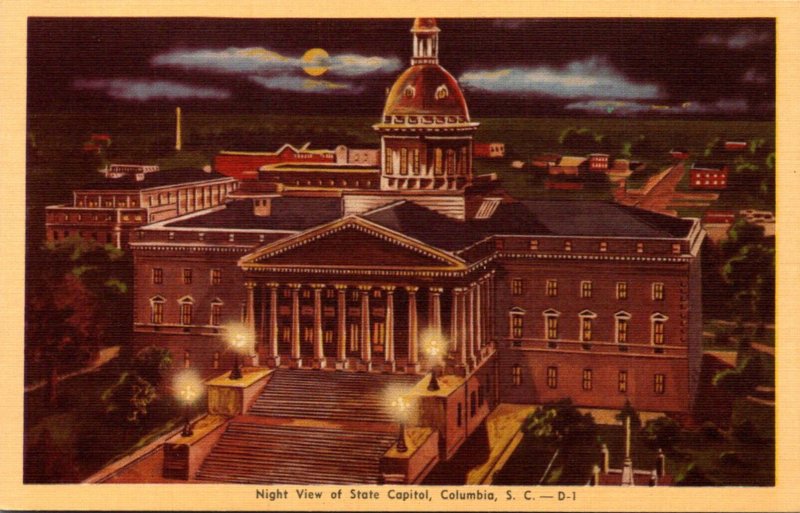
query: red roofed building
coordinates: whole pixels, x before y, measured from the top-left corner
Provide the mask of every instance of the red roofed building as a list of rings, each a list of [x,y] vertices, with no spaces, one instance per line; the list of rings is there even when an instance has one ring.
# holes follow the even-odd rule
[[[274,152],[255,152],[221,151],[215,158],[215,169],[220,173],[240,180],[247,171],[254,172],[264,165],[287,163],[333,163],[336,159],[336,153],[332,150],[308,150],[309,142],[299,148],[294,147],[290,144],[285,144]]]
[[[710,190],[721,190],[726,188],[727,184],[729,169],[728,165],[723,163],[702,163],[698,162],[693,165],[690,172],[690,185],[693,189]]]

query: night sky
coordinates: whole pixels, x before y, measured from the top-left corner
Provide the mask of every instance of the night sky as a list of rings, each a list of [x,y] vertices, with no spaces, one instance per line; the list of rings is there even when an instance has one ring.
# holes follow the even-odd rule
[[[159,109],[179,105],[196,110],[310,114],[379,115],[387,88],[409,63],[411,51],[410,19],[280,19],[146,18],[30,18],[29,23],[28,97],[30,112],[93,109]],[[460,81],[473,116],[513,115],[598,116],[655,116],[766,119],[774,118],[775,86],[775,24],[773,19],[440,19],[440,63]],[[330,56],[311,62],[328,70],[317,77],[304,72],[303,53],[312,48],[323,48]]]

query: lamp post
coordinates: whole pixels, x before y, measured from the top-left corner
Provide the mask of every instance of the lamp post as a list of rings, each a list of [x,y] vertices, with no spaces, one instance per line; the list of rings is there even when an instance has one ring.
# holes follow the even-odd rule
[[[229,376],[230,380],[237,380],[243,378],[239,358],[239,352],[244,349],[247,343],[247,338],[244,332],[234,333],[230,340],[230,342],[234,351],[234,364]]]
[[[406,442],[405,429],[405,424],[408,419],[411,407],[410,402],[405,396],[400,395],[395,400],[393,404],[397,417],[400,422],[399,434],[396,448],[398,452],[403,453],[407,451],[408,449]]]
[[[184,425],[181,434],[182,438],[192,436],[193,430],[190,418],[190,411],[191,407],[200,395],[202,390],[202,382],[198,376],[193,371],[187,371],[177,374],[174,385],[174,389],[178,399],[183,403]]]
[[[432,391],[438,391],[440,387],[437,376],[437,367],[444,353],[445,343],[444,339],[438,334],[429,338],[425,343],[423,347],[426,355],[430,363],[431,369],[431,378],[428,385],[427,390]]]

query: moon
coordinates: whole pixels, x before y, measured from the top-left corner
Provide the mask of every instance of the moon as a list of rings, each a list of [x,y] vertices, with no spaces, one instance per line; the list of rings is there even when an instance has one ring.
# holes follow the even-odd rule
[[[329,55],[324,49],[318,48],[312,48],[305,52],[301,59],[305,63],[309,63],[309,65],[304,65],[303,69],[309,76],[322,76],[329,68],[324,64]]]

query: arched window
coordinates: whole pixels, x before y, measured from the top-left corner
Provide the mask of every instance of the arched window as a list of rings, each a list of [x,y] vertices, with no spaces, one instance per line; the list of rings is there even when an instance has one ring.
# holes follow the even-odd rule
[[[442,167],[443,159],[443,152],[441,148],[435,148],[434,153],[434,175],[441,175],[443,171],[443,165]]]
[[[404,89],[403,94],[406,98],[412,98],[414,97],[416,92],[415,87],[411,85],[407,85]]]
[[[615,314],[615,342],[619,344],[627,344],[628,340],[628,329],[631,316],[630,314],[624,311],[620,311]]]
[[[191,325],[193,320],[193,302],[192,298],[187,296],[179,300],[180,308],[180,324],[185,325]]]
[[[449,95],[449,90],[446,85],[442,84],[435,90],[435,99],[440,100],[447,98]]]
[[[162,324],[164,319],[164,307],[165,299],[160,296],[156,296],[150,299],[151,311],[151,323],[156,324]]]

